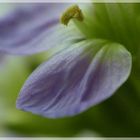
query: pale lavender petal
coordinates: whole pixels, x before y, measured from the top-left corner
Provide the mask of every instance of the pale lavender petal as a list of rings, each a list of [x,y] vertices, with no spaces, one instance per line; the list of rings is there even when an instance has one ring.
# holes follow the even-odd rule
[[[115,44],[110,44],[103,47],[96,55],[93,60],[84,77],[82,82],[81,83],[81,89],[83,93],[83,97],[82,95],[80,110],[84,110],[88,108],[87,107],[94,105],[95,105],[108,98],[125,82],[130,74],[131,70],[131,63],[132,65],[131,55],[124,47],[119,44],[117,44],[113,43]]]
[[[51,47],[53,47],[48,43],[55,40],[48,39],[53,32],[57,32],[56,27],[56,26],[59,22],[59,19],[61,15],[64,10],[68,5],[69,4],[59,3],[29,3],[27,4],[16,4],[15,8],[4,16],[0,17],[0,52],[10,53],[19,54],[30,54],[40,52],[46,50]]]
[[[78,43],[66,50],[58,54],[53,57],[48,61],[43,64],[36,70],[33,73],[26,82],[21,91],[19,96],[17,100],[17,108],[47,117],[54,118],[67,116],[71,116],[75,115],[104,100],[113,94],[128,77],[131,67],[131,57],[128,51],[121,46],[116,44],[105,45],[105,42],[100,40],[95,40],[93,41],[85,41]]]

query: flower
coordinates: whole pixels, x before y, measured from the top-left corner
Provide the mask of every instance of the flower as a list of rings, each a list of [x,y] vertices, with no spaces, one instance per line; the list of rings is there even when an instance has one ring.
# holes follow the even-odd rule
[[[26,4],[11,4],[10,7],[7,12],[0,17],[0,52],[11,54],[26,55],[37,53],[41,52],[48,49],[52,47],[51,45],[47,45],[49,41],[48,35],[49,36],[54,31],[57,26],[59,22],[59,15],[64,9],[68,4],[52,3],[40,3],[42,4],[36,3],[28,3]],[[8,6],[10,5],[6,4],[4,4]],[[1,6],[3,7],[3,3]]]
[[[76,115],[101,102],[110,97],[127,79],[131,70],[131,55],[128,50],[124,46],[126,45],[130,50],[130,46],[128,42],[129,34],[127,38],[125,35],[128,31],[124,25],[124,21],[120,20],[121,13],[117,3],[113,5],[98,4],[93,7],[93,4],[87,4],[83,5],[70,7],[62,16],[62,22],[68,26],[56,25],[58,18],[57,14],[55,20],[47,20],[47,15],[44,19],[44,13],[46,13],[47,8],[43,6],[40,11],[36,16],[35,14],[38,10],[35,9],[40,7],[38,5],[30,9],[25,12],[25,7],[19,12],[16,11],[10,20],[13,23],[9,25],[9,21],[6,22],[8,26],[5,24],[0,24],[3,26],[3,41],[0,50],[4,52],[16,54],[30,54],[48,50],[49,48],[56,47],[60,48],[51,58],[39,66],[28,78],[21,90],[17,102],[17,108],[47,117],[56,118]],[[57,13],[54,7],[52,18]],[[9,30],[4,30],[4,27],[9,27]],[[125,11],[127,6],[122,5]],[[117,25],[112,26],[113,22]],[[111,16],[112,13],[117,16]],[[133,8],[131,4],[129,8]],[[23,16],[19,16],[19,14],[23,14]],[[118,35],[118,30],[121,33]],[[4,41],[8,39],[8,42]]]

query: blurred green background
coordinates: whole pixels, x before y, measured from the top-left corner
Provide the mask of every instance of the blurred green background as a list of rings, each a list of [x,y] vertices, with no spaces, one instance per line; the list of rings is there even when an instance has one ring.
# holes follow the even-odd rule
[[[107,136],[111,137],[117,136],[121,137],[126,136],[130,136],[134,137],[136,136],[140,136],[140,88],[138,78],[140,77],[136,77],[137,81],[131,75],[127,82],[109,99],[99,105],[96,106],[81,114],[74,117],[58,119],[49,119],[29,113],[20,111],[16,109],[15,105],[16,99],[21,88],[23,84],[26,79],[30,74],[41,62],[46,60],[49,54],[46,53],[42,53],[37,55],[20,57],[18,56],[5,56],[1,62],[0,67],[0,136],[65,136]],[[133,78],[133,82],[129,80]]]
[[[57,137],[84,136],[88,137],[93,136],[116,137],[140,137],[140,67],[135,68],[133,67],[131,75],[127,81],[112,97],[100,104],[91,108],[85,112],[74,117],[65,118],[59,119],[50,119],[24,112],[16,109],[15,102],[16,104],[16,99],[23,84],[27,78],[38,65],[44,61],[49,57],[49,53],[41,53],[41,54],[30,56],[9,56],[7,55],[0,57],[0,136],[55,136]],[[135,66],[140,65],[140,64],[135,64]],[[0,12],[2,14],[2,8]],[[4,13],[5,8],[3,8]]]

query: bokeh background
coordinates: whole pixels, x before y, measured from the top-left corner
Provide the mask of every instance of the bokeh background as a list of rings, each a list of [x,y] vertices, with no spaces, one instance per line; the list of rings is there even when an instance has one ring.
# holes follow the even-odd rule
[[[11,136],[9,137],[16,136],[39,136],[72,137],[70,136],[81,137],[101,136],[108,137],[140,137],[140,79],[140,75],[139,70],[135,77],[135,72],[132,71],[132,73],[128,80],[112,97],[100,104],[91,108],[85,112],[78,115],[74,117],[70,117],[59,119],[50,119],[46,118],[36,115],[18,110],[17,110],[15,105],[17,97],[22,86],[26,79],[33,71],[39,64],[46,60],[49,56],[49,52],[41,53],[37,55],[29,56],[18,56],[6,55],[0,54],[0,136]]]

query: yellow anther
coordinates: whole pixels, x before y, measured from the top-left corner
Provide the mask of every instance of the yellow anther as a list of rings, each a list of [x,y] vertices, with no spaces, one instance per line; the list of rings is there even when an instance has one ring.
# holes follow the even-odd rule
[[[68,25],[69,21],[74,18],[75,19],[77,19],[79,21],[83,21],[84,17],[83,18],[83,14],[81,10],[77,5],[74,5],[70,7],[62,14],[64,15],[62,15],[60,20],[62,24],[67,25]]]

